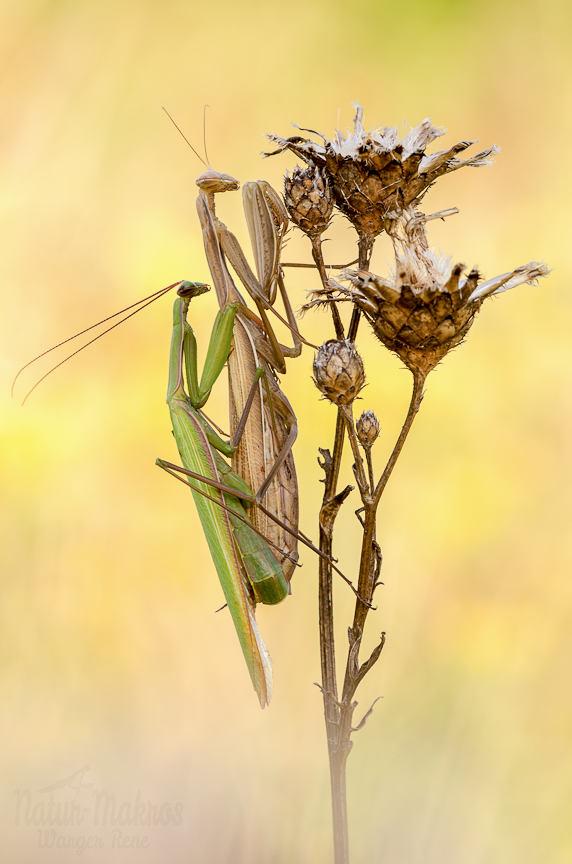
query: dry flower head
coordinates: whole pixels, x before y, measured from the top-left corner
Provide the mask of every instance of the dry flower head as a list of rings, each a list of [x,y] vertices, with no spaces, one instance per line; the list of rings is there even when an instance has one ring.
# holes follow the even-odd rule
[[[356,101],[353,131],[336,131],[332,141],[318,133],[321,143],[297,135],[286,138],[275,135],[268,135],[269,140],[279,148],[265,156],[289,150],[296,154],[310,166],[324,172],[330,185],[336,206],[354,225],[360,236],[371,242],[383,229],[391,234],[393,222],[401,217],[404,209],[417,206],[428,188],[441,176],[464,166],[478,167],[491,164],[491,158],[500,148],[493,146],[467,159],[456,159],[457,155],[476,142],[472,140],[463,141],[445,150],[426,155],[427,146],[447,131],[442,127],[434,127],[428,117],[400,140],[396,127],[382,127],[366,131],[363,125],[363,108]]]
[[[325,397],[337,405],[347,405],[351,404],[365,384],[365,376],[363,362],[353,342],[346,340],[338,340],[332,339],[323,343],[315,355],[313,367],[315,384]]]
[[[381,342],[400,357],[411,371],[425,375],[434,368],[447,353],[464,339],[484,299],[525,283],[532,283],[549,272],[545,265],[534,261],[484,282],[476,267],[462,278],[464,266],[440,255],[428,246],[425,231],[425,222],[444,213],[428,217],[419,213],[405,212],[398,223],[398,229],[393,236],[396,264],[393,279],[385,279],[368,271],[346,270],[341,277],[350,282],[350,290],[338,285],[339,297],[349,299],[363,312]]]
[[[375,414],[372,410],[366,410],[358,419],[356,425],[357,436],[360,444],[365,448],[371,448],[375,442],[380,432],[380,425]]]
[[[287,172],[284,185],[284,198],[291,220],[303,231],[311,237],[319,236],[325,231],[330,222],[334,205],[333,197],[325,173],[317,167],[311,167],[303,169],[297,165],[291,176]]]

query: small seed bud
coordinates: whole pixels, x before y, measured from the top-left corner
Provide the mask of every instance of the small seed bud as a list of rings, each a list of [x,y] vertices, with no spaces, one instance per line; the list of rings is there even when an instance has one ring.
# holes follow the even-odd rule
[[[367,448],[372,446],[379,435],[380,427],[379,423],[373,411],[369,410],[361,414],[357,422],[356,427],[358,440],[363,447]]]
[[[363,363],[354,343],[347,340],[328,340],[319,348],[314,360],[313,368],[316,385],[329,400],[338,405],[346,405],[351,404],[365,384],[365,376]]]
[[[317,167],[304,169],[297,166],[291,176],[287,175],[285,179],[285,202],[291,219],[299,228],[311,237],[319,236],[328,227],[331,217],[334,204],[330,188],[325,176]]]

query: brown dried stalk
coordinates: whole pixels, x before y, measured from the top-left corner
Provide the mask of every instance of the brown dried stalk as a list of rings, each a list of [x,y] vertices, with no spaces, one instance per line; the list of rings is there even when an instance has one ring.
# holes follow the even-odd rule
[[[382,553],[376,539],[377,509],[420,406],[427,374],[466,336],[485,298],[522,283],[532,282],[549,271],[535,261],[483,283],[475,267],[462,279],[464,264],[452,265],[429,248],[425,228],[428,221],[458,212],[454,207],[428,217],[416,209],[430,186],[438,178],[462,166],[487,166],[498,149],[494,146],[464,161],[455,157],[475,142],[467,141],[428,156],[424,151],[428,144],[445,132],[426,120],[399,141],[396,128],[364,130],[363,109],[356,103],[353,132],[337,132],[332,142],[320,135],[320,143],[297,135],[287,138],[269,136],[280,152],[291,150],[310,167],[296,170],[285,182],[285,201],[292,220],[309,238],[321,285],[305,308],[325,306],[331,310],[336,339],[325,342],[314,362],[315,381],[325,397],[339,406],[332,450],[320,449],[325,488],[320,515],[320,549],[325,555],[319,563],[319,620],[323,699],[331,778],[335,864],[349,864],[346,792],[346,762],[352,746],[351,735],[363,727],[374,706],[354,725],[357,687],[379,659],[385,642],[385,632],[367,660],[360,661],[361,640],[380,576]],[[412,372],[413,386],[407,415],[384,470],[376,483],[371,451],[380,428],[372,412],[366,412],[355,427],[351,403],[363,385],[363,366],[354,345],[362,312],[382,344],[398,356]],[[340,696],[337,684],[331,563],[336,516],[353,487],[348,485],[337,492],[345,436],[352,448],[353,470],[362,505],[357,514],[363,529],[356,603],[352,623],[348,630],[348,648]],[[351,284],[349,289],[330,279],[322,254],[321,236],[331,220],[332,204],[352,223],[358,235],[358,270],[345,269],[341,278]],[[396,272],[391,280],[377,276],[368,270],[375,239],[383,230],[393,239]],[[337,304],[352,301],[354,309],[345,335]]]
[[[360,559],[358,593],[365,602],[357,598],[352,625],[348,630],[349,644],[341,698],[339,698],[336,679],[331,567],[325,560],[320,563],[319,619],[322,668],[322,688],[330,764],[334,833],[335,863],[340,864],[349,861],[346,792],[346,762],[351,749],[351,734],[363,727],[371,708],[356,727],[352,725],[354,711],[358,704],[353,698],[360,683],[380,657],[385,641],[385,633],[381,634],[380,641],[367,660],[360,664],[359,653],[366,620],[379,579],[382,560],[381,550],[376,540],[376,516],[381,497],[419,408],[423,394],[424,375],[418,374],[414,378],[414,385],[408,413],[399,436],[384,471],[375,487],[366,479],[355,430],[351,406],[340,406],[332,457],[328,450],[320,450],[323,460],[320,464],[325,473],[325,490],[320,519],[320,548],[331,554],[334,522],[341,505],[351,490],[349,486],[336,496],[337,478],[339,474],[344,436],[348,435],[354,457],[354,470],[363,508],[363,535]]]

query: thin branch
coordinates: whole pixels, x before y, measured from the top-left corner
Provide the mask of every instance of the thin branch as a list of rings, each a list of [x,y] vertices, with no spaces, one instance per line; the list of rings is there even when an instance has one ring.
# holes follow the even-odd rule
[[[380,699],[384,697],[378,696],[374,701],[371,706],[362,719],[359,724],[355,727],[351,727],[351,733],[359,731],[364,727],[366,722],[369,717],[373,712],[373,709],[376,703]]]
[[[316,269],[317,265],[314,263],[312,263],[280,262],[282,267],[303,268]],[[338,269],[342,270],[354,265],[354,264],[358,263],[359,259],[355,259],[349,263],[344,265],[332,264],[324,264],[329,269]]]
[[[366,457],[366,461],[368,469],[369,485],[371,490],[375,489],[375,484],[373,467],[372,454],[372,446],[365,446],[364,448]]]
[[[367,661],[362,664],[357,675],[355,677],[355,689],[377,661],[380,656],[386,641],[386,636],[385,632],[382,632],[380,642],[374,649]]]
[[[352,405],[344,405],[339,408],[344,418],[346,425],[346,429],[354,458],[354,463],[356,478],[364,504],[369,490],[367,480],[363,466],[363,461],[361,456],[353,419],[353,410]]]
[[[324,696],[332,701],[338,708],[342,708],[344,706],[337,699],[332,692],[325,690],[318,682],[314,682],[314,686],[316,686]]]
[[[312,236],[311,240],[313,257],[319,272],[323,287],[328,297],[328,303],[332,317],[337,340],[343,340],[345,335],[343,326],[337,305],[332,298],[329,288],[329,280],[326,271],[322,253],[321,238]]]
[[[377,506],[393,470],[420,406],[423,396],[423,387],[425,382],[426,376],[420,372],[413,373],[414,383],[409,409],[401,431],[392,453],[375,490],[374,497],[375,506]]]

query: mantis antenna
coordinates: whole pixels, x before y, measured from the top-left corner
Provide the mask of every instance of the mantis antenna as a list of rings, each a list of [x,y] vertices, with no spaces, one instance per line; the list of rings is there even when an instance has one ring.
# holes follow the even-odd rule
[[[22,403],[22,407],[31,394],[42,381],[58,368],[85,348],[137,313],[173,288],[180,284],[181,279],[171,285],[152,294],[88,327],[39,354],[21,368],[16,375],[12,384],[11,393],[13,398],[15,385],[21,373],[29,366],[37,360],[65,344],[133,308],[138,307],[134,312],[117,322],[73,352],[49,370],[45,375],[40,378],[27,394]],[[169,113],[165,107],[163,109],[173,124],[202,163],[208,168],[210,167],[206,145],[206,108],[211,106],[205,104],[203,115],[203,139],[205,154],[207,162],[198,153]]]
[[[203,144],[206,161],[202,158],[184,134],[181,129],[164,106],[162,108],[181,135],[200,161],[208,168],[211,169],[210,161],[207,150],[206,141],[206,109],[211,106],[205,103],[203,107]]]
[[[136,309],[70,354],[59,363],[54,366],[44,375],[35,384],[29,391],[22,402],[22,407],[31,394],[45,378],[66,362],[103,336],[148,306],[175,287],[181,284],[181,280],[180,280],[136,302],[88,327],[41,353],[23,366],[16,375],[12,384],[12,397],[16,382],[23,371],[37,360],[65,344],[137,306]]]
[[[208,156],[207,148],[206,143],[206,109],[210,107],[208,104],[205,104],[203,108],[203,142],[205,155],[207,162],[210,168],[210,160]]]
[[[22,407],[31,394],[42,381],[58,368],[85,348],[137,313],[173,288],[180,284],[180,280],[171,285],[152,294],[88,327],[48,349],[35,357],[21,368],[16,375],[12,384],[11,392],[14,396],[14,387],[21,373],[34,362],[52,351],[80,336],[135,307],[140,307],[114,324],[73,352],[49,370],[45,375],[41,377],[26,395],[22,403]],[[203,140],[206,162],[195,149],[164,106],[163,109],[175,127],[198,158],[209,169],[210,165],[206,144],[206,109],[211,106],[205,104],[203,111]]]
[[[172,117],[164,106],[162,108],[169,118],[175,127],[179,132],[186,142],[191,149],[203,164],[208,168],[210,168],[210,166],[200,155],[184,134],[178,125]],[[205,144],[205,155],[207,155],[206,152],[206,141]],[[205,109],[209,106],[205,105]],[[208,161],[208,155],[207,158]]]

